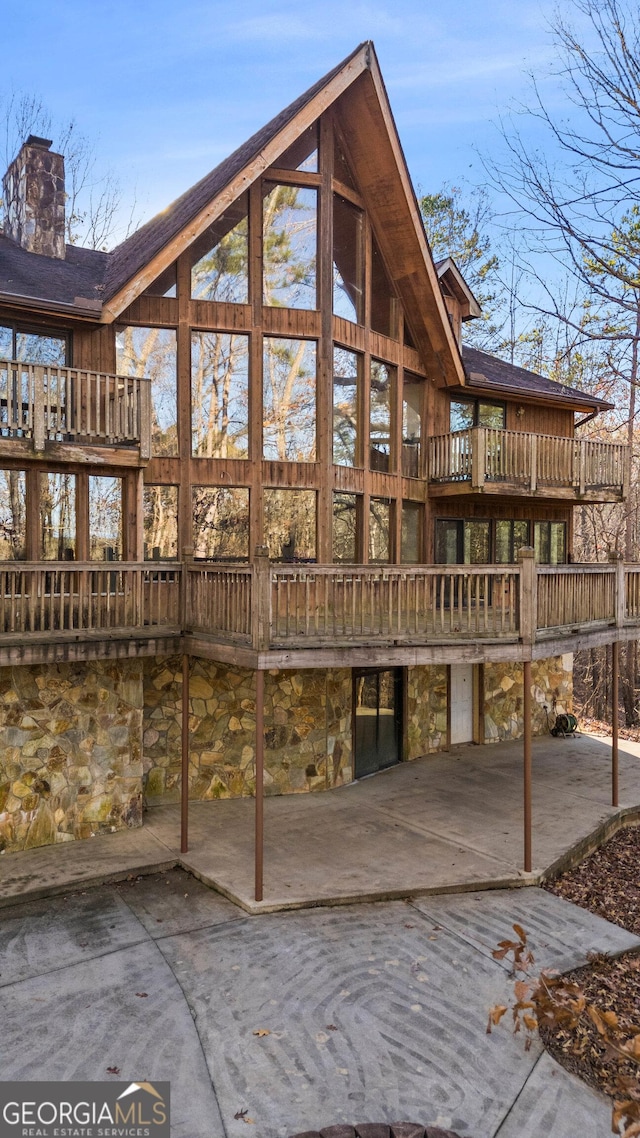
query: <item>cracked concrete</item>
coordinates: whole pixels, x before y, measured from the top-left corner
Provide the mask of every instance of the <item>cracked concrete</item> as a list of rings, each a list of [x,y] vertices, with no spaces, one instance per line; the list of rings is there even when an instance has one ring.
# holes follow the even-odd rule
[[[0,998],[2,1002],[1,1079],[104,1079],[107,1066],[119,1066],[122,1079],[170,1079],[174,1134],[182,1138],[246,1138],[248,1126],[234,1115],[247,1109],[257,1138],[276,1138],[341,1122],[393,1121],[400,1117],[451,1128],[469,1138],[604,1138],[610,1127],[609,1104],[555,1064],[536,1041],[528,1053],[506,1024],[485,1035],[488,1007],[508,999],[512,986],[506,964],[492,960],[491,949],[516,920],[525,925],[539,966],[575,967],[593,950],[617,953],[640,944],[632,935],[538,889],[487,892],[269,914],[254,919],[179,869],[48,900],[17,904],[0,911]]]

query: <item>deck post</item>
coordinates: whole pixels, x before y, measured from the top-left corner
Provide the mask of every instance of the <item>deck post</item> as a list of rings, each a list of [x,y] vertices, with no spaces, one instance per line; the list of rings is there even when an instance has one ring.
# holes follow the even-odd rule
[[[255,784],[255,900],[259,902],[263,899],[264,853],[264,671],[259,669],[256,672],[256,709]]]
[[[486,429],[481,427],[473,427],[470,432],[471,442],[471,484],[473,489],[481,489],[484,487],[486,475]]]
[[[531,547],[521,547],[518,551],[518,560],[520,567],[519,622],[519,633],[523,644],[531,646],[535,642],[537,627],[537,578],[535,556],[535,550]]]
[[[619,704],[619,641],[614,641],[612,645],[612,694],[611,698],[612,706],[612,807],[619,807],[619,745],[618,726]]]
[[[532,681],[531,661],[527,659],[524,663],[523,683],[524,687],[523,697],[524,733],[524,870],[529,874],[532,870],[532,709],[531,705]]]
[[[271,629],[271,569],[267,546],[257,546],[254,552],[251,601],[252,611],[252,646],[257,651],[268,650],[269,646]]]
[[[188,654],[184,653],[182,660],[182,722],[181,747],[181,853],[188,853],[188,811],[189,789],[189,692],[190,660]]]

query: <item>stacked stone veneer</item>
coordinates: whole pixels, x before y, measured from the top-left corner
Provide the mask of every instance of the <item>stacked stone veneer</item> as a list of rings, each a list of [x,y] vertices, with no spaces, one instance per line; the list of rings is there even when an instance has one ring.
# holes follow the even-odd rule
[[[445,665],[415,666],[407,668],[407,728],[406,733],[407,759],[413,759],[445,748],[447,740],[447,669]]]
[[[352,781],[351,703],[351,672],[347,669],[268,672],[265,677],[265,790],[268,795],[324,789]],[[189,783],[190,797],[201,799],[228,798],[253,794],[255,785],[255,673],[246,669],[199,659],[192,661],[190,684],[190,730]],[[181,658],[146,659],[144,679],[144,725],[143,742],[146,798],[149,803],[177,800],[180,793],[182,688]]]
[[[484,708],[485,742],[494,742],[522,738],[524,728],[523,719],[523,665],[510,663],[484,665]],[[556,714],[573,710],[573,654],[566,654],[532,662],[532,703],[533,733],[539,735],[547,734]]]
[[[140,825],[142,818],[142,664],[138,661],[97,662],[0,668],[0,849],[11,851],[87,837],[96,833]]]

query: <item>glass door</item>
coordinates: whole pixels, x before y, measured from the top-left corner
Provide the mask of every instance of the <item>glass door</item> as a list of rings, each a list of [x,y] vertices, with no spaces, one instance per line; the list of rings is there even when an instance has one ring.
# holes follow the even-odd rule
[[[354,710],[354,743],[355,777],[359,778],[394,765],[401,760],[402,720],[402,668],[389,669],[364,669],[354,670],[354,690],[353,694]]]

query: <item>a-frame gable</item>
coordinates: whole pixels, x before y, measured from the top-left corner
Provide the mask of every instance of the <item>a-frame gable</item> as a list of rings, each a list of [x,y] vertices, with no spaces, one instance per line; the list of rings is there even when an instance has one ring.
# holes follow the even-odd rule
[[[403,307],[417,347],[434,381],[442,385],[462,385],[465,381],[459,351],[451,329],[410,178],[372,44],[366,43],[260,132],[234,155],[179,199],[173,206],[141,229],[112,253],[105,286],[103,321],[112,322],[255,181],[278,162],[283,153],[327,111],[331,110],[345,143],[349,160],[387,270]]]

